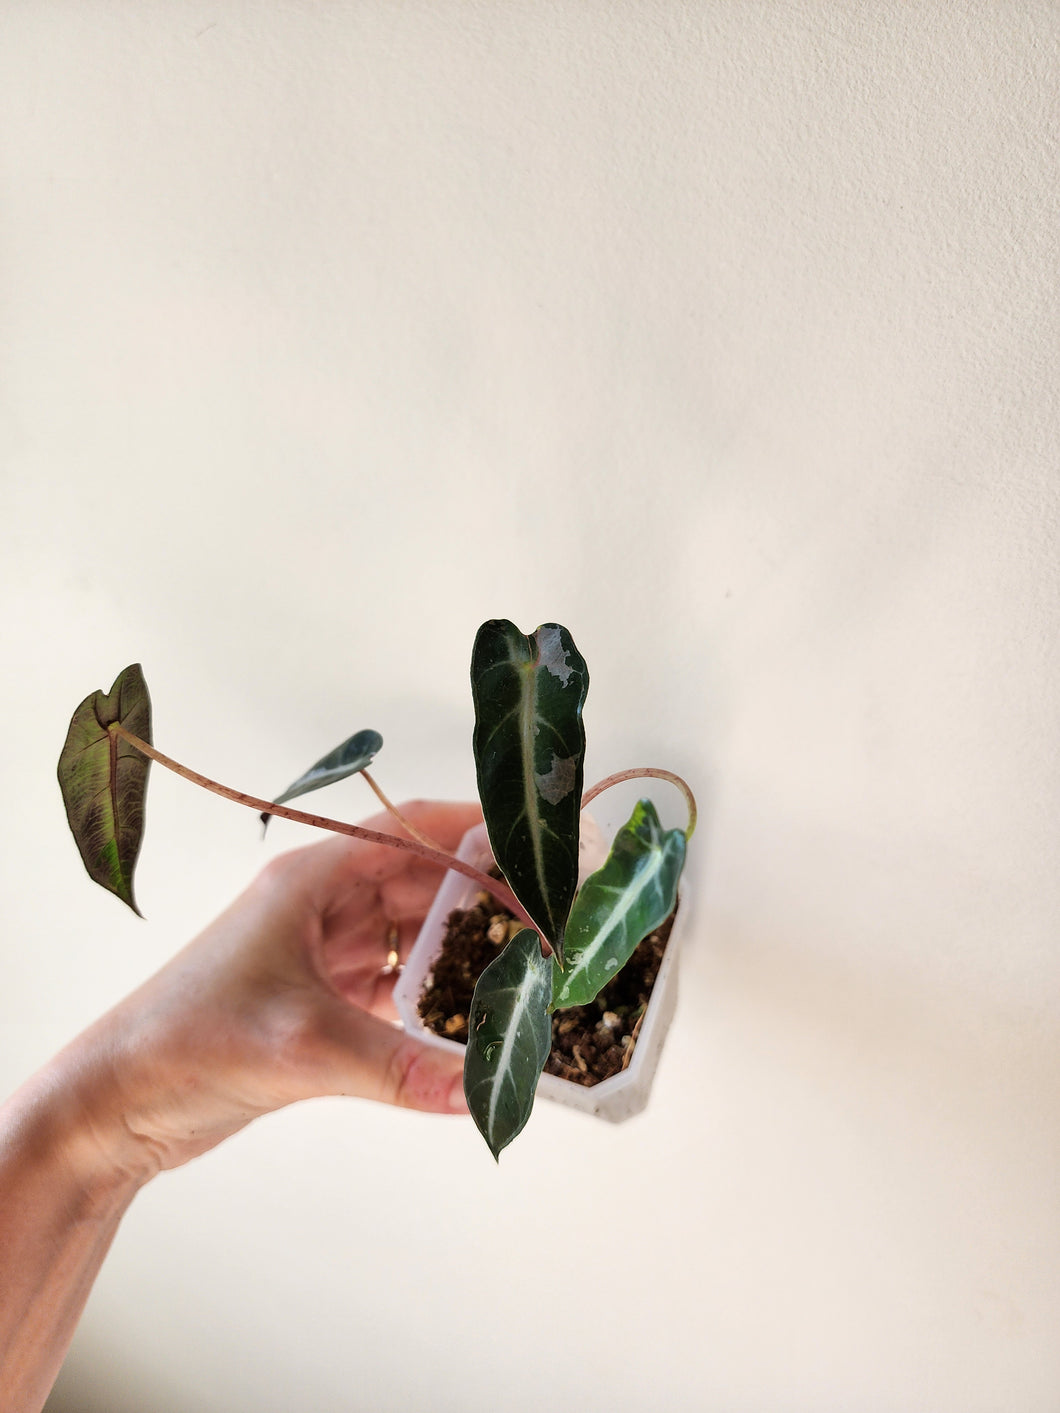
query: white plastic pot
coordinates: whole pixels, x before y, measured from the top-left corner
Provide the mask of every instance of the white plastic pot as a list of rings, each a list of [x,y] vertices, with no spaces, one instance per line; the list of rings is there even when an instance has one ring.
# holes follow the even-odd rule
[[[647,1104],[663,1041],[673,1016],[677,995],[677,954],[688,913],[688,890],[683,880],[678,891],[679,908],[628,1068],[590,1088],[543,1072],[536,1094],[616,1123],[641,1111]],[[455,871],[447,872],[395,988],[394,998],[404,1029],[429,1044],[463,1055],[464,1044],[442,1037],[425,1027],[418,1013],[418,1002],[445,939],[447,918],[453,910],[471,907],[480,888],[474,881]],[[582,815],[581,877],[600,867],[608,848],[597,825],[588,815]],[[486,872],[494,864],[485,826],[480,824],[464,835],[457,857]]]

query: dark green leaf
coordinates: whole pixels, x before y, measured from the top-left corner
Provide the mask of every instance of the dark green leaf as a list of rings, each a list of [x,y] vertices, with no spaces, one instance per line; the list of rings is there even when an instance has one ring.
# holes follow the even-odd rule
[[[373,730],[367,729],[358,732],[318,761],[279,796],[273,800],[273,804],[282,804],[301,795],[318,789],[345,778],[366,768],[372,761],[383,745],[381,734]],[[271,816],[264,812],[260,817],[266,827]]]
[[[586,879],[572,908],[567,928],[566,970],[553,969],[552,1009],[588,1004],[631,956],[638,943],[669,916],[675,904],[677,888],[685,857],[686,841],[684,830],[663,831],[653,804],[641,799],[628,822],[617,832],[610,854],[602,867]]]
[[[472,1116],[495,1157],[524,1127],[532,1110],[537,1084],[551,1047],[551,1021],[548,1013],[552,960],[542,956],[539,936],[530,929],[522,929],[480,975],[472,1002],[464,1068],[464,1089]]]
[[[69,824],[89,875],[140,914],[133,895],[133,875],[144,829],[144,802],[149,764],[148,758],[110,729],[117,723],[151,745],[151,704],[140,664],[132,665],[119,674],[108,695],[99,690],[86,697],[74,713],[58,765],[58,776]]]
[[[514,892],[562,960],[565,925],[577,887],[579,824],[585,742],[581,713],[588,686],[588,670],[565,627],[547,623],[527,637],[508,620],[491,620],[480,627],[473,650],[471,676],[476,718],[474,744],[480,798],[494,856]]]

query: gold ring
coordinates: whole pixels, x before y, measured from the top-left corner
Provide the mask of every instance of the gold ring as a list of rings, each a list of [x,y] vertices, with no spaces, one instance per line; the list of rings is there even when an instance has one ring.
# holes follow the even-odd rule
[[[400,960],[398,951],[399,931],[398,925],[392,922],[388,926],[386,941],[388,950],[384,971],[391,972],[398,969]]]

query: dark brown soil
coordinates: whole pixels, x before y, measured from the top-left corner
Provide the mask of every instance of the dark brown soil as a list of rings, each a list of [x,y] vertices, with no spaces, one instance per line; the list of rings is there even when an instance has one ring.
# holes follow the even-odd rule
[[[552,1049],[544,1071],[589,1087],[626,1069],[633,1052],[641,1021],[659,969],[673,922],[674,914],[640,943],[627,963],[591,1004],[556,1011],[552,1017]],[[466,1044],[468,1036],[468,1017],[477,977],[519,927],[510,913],[483,891],[469,910],[456,910],[449,915],[447,936],[419,1002],[419,1012],[426,1026],[438,1034]]]

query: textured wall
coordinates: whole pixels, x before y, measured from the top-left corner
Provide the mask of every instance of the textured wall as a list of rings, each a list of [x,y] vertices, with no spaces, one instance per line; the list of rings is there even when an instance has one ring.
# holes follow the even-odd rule
[[[352,728],[373,724],[387,739],[378,775],[392,794],[471,792],[469,643],[483,617],[566,621],[590,663],[590,776],[646,760],[683,770],[705,806],[681,1004],[648,1112],[616,1130],[546,1106],[497,1170],[467,1126],[328,1100],[277,1115],[143,1193],[118,1238],[53,1401],[54,1411],[537,1410],[547,1399],[614,1410],[1055,1410],[1060,1393],[1059,943],[1058,172],[1060,16],[1051,4],[606,3],[8,3],[0,43],[1,628],[7,691],[0,1061],[4,1088],[151,970],[235,893],[266,855],[303,837],[280,821],[265,847],[241,813],[156,772],[139,889],[146,925],[82,879],[52,775],[70,709],[132,659],[145,663],[161,748],[239,786],[269,794]],[[371,804],[350,783],[328,807],[366,814]]]

